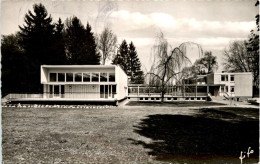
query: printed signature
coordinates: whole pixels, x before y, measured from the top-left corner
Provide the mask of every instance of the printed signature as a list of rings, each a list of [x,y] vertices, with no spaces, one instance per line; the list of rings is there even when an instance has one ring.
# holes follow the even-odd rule
[[[247,157],[248,158],[251,156],[249,155],[254,153],[254,150],[249,150],[252,148],[250,147],[249,147],[247,152],[245,152],[241,151],[239,159],[241,160],[241,164],[243,163],[243,160],[246,156],[246,155],[245,155],[246,153],[247,154]],[[244,153],[245,153],[245,154],[242,154]]]

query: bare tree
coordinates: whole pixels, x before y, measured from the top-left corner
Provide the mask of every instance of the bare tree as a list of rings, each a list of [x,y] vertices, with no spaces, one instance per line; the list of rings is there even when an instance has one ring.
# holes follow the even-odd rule
[[[250,51],[250,47],[248,43],[245,41],[235,41],[230,43],[229,47],[224,50],[224,56],[223,60],[224,68],[226,71],[235,72],[251,72],[253,73],[254,81],[254,85],[256,85],[256,87],[259,87],[259,50],[254,51]],[[257,46],[259,44],[259,40],[258,42]]]
[[[164,101],[164,96],[167,90],[167,86],[173,83],[177,76],[177,75],[181,73],[183,68],[189,64],[191,64],[189,60],[186,56],[180,49],[181,48],[177,47],[173,49],[171,47],[165,38],[164,39],[163,33],[160,33],[156,40],[156,42],[154,46],[152,51],[154,56],[154,60],[151,69],[147,74],[147,77],[148,75],[150,82],[149,80],[150,85],[155,85],[160,86],[161,98],[161,103],[165,102]]]
[[[110,28],[106,27],[105,27],[101,34],[99,35],[97,39],[98,49],[100,51],[102,58],[102,64],[105,65],[106,61],[107,60],[112,58],[116,52],[117,44],[116,46],[117,40],[117,38],[115,34],[113,34],[112,30]]]

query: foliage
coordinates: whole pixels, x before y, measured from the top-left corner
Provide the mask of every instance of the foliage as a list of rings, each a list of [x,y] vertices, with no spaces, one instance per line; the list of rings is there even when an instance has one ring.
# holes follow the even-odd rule
[[[132,41],[129,45],[129,54],[130,62],[131,82],[136,84],[140,84],[144,83],[144,75],[142,70],[141,69],[141,63],[139,59],[134,45]]]
[[[225,67],[224,67],[226,71],[235,72],[252,72],[253,74],[253,82],[256,87],[259,88],[259,34],[254,32],[254,30],[251,30],[248,41],[235,41],[230,43],[229,48],[224,50],[224,63]],[[259,31],[259,14],[257,14],[256,17],[256,23],[258,31]],[[255,5],[255,6],[259,6],[259,1],[257,1]]]
[[[18,92],[25,91],[26,87],[27,77],[27,71],[26,71],[28,60],[21,48],[18,42],[21,36],[17,33],[18,34],[14,34],[3,36],[1,42],[1,53],[2,57],[1,61],[2,69],[2,94],[4,97],[7,93],[12,92]]]
[[[122,69],[126,72],[129,77],[130,74],[129,70],[128,67],[129,69],[129,64],[128,49],[128,45],[126,41],[127,40],[123,40],[118,49],[117,54],[114,59],[113,58],[112,64],[116,64],[120,65]]]
[[[50,15],[49,17],[46,8],[41,4],[35,4],[33,7],[34,14],[29,10],[25,15],[24,19],[25,23],[22,27],[19,25],[20,30],[19,34],[22,36],[19,42],[28,61],[26,64],[26,69],[27,73],[23,76],[27,76],[26,79],[31,79],[26,82],[28,86],[27,89],[34,92],[42,91],[42,87],[39,82],[40,72],[40,66],[44,64],[52,64],[57,62],[53,60],[57,60],[59,59],[54,57],[56,47],[52,45],[56,44],[55,43],[55,25],[52,24],[52,19]],[[24,65],[20,66],[21,67],[25,67]]]
[[[174,47],[176,48],[172,49],[168,42],[164,37],[163,33],[160,33],[153,48],[154,58],[154,62],[152,66],[150,71],[146,74],[149,76],[149,85],[151,85],[160,86],[161,94],[161,101],[163,104],[164,100],[164,94],[166,93],[167,85],[171,84],[175,78],[176,79],[177,79],[177,75],[181,73],[183,68],[190,63],[189,59],[186,56],[180,49],[179,47]]]
[[[113,64],[117,64],[121,66],[122,68],[130,78],[131,81],[129,82],[137,84],[142,84],[144,81],[144,75],[142,70],[141,69],[141,64],[139,59],[134,45],[132,41],[129,45],[128,45],[126,41],[124,39],[119,47],[118,52],[114,59],[113,60]]]
[[[106,60],[111,59],[111,57],[113,57],[116,51],[117,45],[116,46],[117,40],[117,38],[115,34],[113,34],[112,30],[107,27],[106,27],[98,37],[97,40],[98,49],[101,53],[102,59],[102,64],[105,65]]]
[[[218,67],[217,58],[217,57],[212,55],[212,52],[208,51],[206,51],[204,57],[201,58],[197,60],[196,61],[194,64],[194,68],[196,69],[196,73],[201,75],[202,74],[210,74],[215,72],[213,71],[216,71]]]
[[[93,33],[92,31],[91,33],[91,26],[87,23],[86,29],[78,18],[74,16],[74,17],[71,18],[66,20],[66,28],[65,47],[66,53],[70,64],[79,64],[79,65],[83,64],[87,64],[94,65],[99,64],[99,61],[100,57],[98,52],[97,51],[95,40]]]

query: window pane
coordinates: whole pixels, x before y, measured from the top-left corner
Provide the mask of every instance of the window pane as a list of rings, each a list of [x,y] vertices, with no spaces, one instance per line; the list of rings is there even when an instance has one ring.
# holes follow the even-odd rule
[[[100,76],[100,81],[103,82],[107,82],[107,73],[101,73]]]
[[[90,73],[83,73],[83,81],[86,82],[90,82]]]
[[[65,73],[58,73],[58,82],[64,82],[65,80]]]
[[[115,73],[109,73],[109,82],[115,82]]]
[[[99,73],[92,73],[92,82],[99,82]]]
[[[226,92],[228,92],[228,86],[226,86]]]
[[[230,77],[230,81],[234,81],[234,75],[231,75]]]
[[[50,82],[56,82],[57,78],[56,80],[56,73],[50,73]]]
[[[112,85],[112,93],[115,94],[116,94],[116,85]]]
[[[231,92],[234,92],[234,87],[231,87]]]
[[[66,82],[73,82],[73,73],[66,73]]]
[[[225,75],[221,75],[221,81],[225,81]]]
[[[82,73],[75,73],[75,82],[82,82]]]
[[[226,81],[228,81],[228,75],[226,75]]]

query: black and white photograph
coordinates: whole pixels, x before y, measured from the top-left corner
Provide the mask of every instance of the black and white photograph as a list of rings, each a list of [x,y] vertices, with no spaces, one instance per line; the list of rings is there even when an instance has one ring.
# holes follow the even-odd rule
[[[232,164],[252,164],[259,163],[259,47],[259,0],[74,0],[1,0],[1,7],[1,158],[3,164],[15,164],[22,163],[35,164],[39,163],[56,164],[118,164]]]

